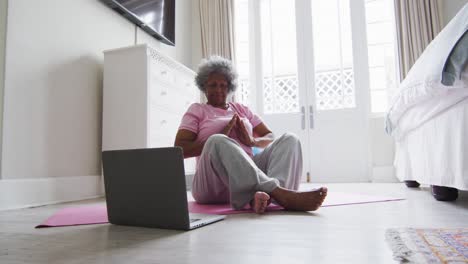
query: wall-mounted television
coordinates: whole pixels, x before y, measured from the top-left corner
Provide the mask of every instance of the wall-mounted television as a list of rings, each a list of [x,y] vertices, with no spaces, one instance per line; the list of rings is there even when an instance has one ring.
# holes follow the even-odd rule
[[[100,0],[117,12],[141,28],[146,32],[162,42],[169,45],[175,46],[175,0]]]

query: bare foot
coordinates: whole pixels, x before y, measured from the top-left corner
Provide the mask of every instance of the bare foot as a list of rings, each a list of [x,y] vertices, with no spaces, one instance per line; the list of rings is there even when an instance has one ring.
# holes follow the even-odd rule
[[[254,197],[251,202],[251,207],[256,213],[261,214],[265,212],[267,206],[268,206],[270,199],[270,195],[267,194],[267,193],[259,191],[257,191],[254,196]]]
[[[314,211],[318,209],[322,204],[327,194],[327,188],[323,187],[309,191],[305,191],[301,192],[285,189],[281,187],[277,187],[270,195],[282,206],[287,210],[302,211]]]

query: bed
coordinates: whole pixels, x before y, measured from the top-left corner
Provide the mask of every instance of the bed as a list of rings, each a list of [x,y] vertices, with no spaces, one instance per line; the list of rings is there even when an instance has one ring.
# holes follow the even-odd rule
[[[386,118],[386,131],[394,137],[396,146],[394,163],[397,177],[406,183],[408,187],[418,187],[420,183],[430,185],[432,193],[437,200],[448,201],[457,199],[459,190],[468,190],[468,66],[468,3],[461,10],[428,46],[415,63],[401,84],[390,105]]]

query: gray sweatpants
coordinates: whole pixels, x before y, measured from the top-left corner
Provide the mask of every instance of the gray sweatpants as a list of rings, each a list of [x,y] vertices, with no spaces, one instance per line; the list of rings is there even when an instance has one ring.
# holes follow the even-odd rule
[[[232,208],[241,209],[252,200],[256,191],[261,191],[269,193],[279,186],[294,190],[299,188],[302,172],[302,152],[299,139],[294,134],[286,133],[274,141],[260,153],[252,158],[246,153],[236,141],[222,134],[216,134],[209,137],[205,144],[197,164],[197,168],[192,185],[192,195],[198,203],[225,203],[230,202]]]

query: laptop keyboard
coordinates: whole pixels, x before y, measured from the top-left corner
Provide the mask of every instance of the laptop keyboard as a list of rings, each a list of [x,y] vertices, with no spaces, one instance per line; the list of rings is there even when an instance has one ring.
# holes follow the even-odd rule
[[[194,223],[193,222],[201,220],[201,219],[192,218],[188,220],[190,220],[190,223]]]

